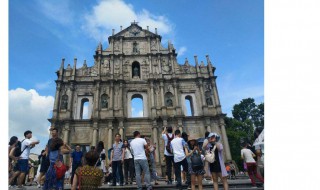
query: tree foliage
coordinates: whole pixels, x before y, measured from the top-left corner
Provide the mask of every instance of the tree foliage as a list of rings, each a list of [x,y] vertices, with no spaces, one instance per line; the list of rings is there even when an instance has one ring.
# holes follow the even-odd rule
[[[253,140],[253,133],[255,127],[264,127],[264,103],[256,105],[253,98],[249,98],[241,100],[239,104],[234,104],[232,112],[233,117],[226,117],[225,119],[226,127],[229,143],[231,154],[233,158],[237,164],[241,171],[243,169],[243,161],[240,154],[241,150],[241,146],[240,143],[241,139],[245,139],[250,142],[254,141]]]

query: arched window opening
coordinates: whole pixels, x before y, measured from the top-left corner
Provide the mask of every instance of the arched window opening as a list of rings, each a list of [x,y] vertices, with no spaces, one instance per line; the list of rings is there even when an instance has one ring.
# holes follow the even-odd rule
[[[194,116],[194,111],[192,97],[190,96],[186,96],[185,99],[186,113],[185,112],[186,116]]]
[[[140,66],[139,62],[135,62],[137,61],[133,62],[132,67],[132,78],[140,78]]]
[[[89,119],[89,114],[88,110],[89,106],[89,99],[85,98],[81,100],[81,106],[80,115],[80,119]]]
[[[167,92],[165,95],[165,103],[167,107],[173,107],[173,94],[171,92]]]
[[[143,109],[144,111],[143,99],[142,95],[138,94],[136,94],[132,96],[131,101],[131,116],[134,117],[142,117],[144,116],[144,112]]]
[[[103,94],[102,96],[101,94],[101,108],[108,108],[109,98],[107,94]]]

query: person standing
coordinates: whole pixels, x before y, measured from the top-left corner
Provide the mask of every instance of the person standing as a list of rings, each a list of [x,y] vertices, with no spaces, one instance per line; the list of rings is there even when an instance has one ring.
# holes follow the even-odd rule
[[[214,162],[209,164],[211,175],[212,173],[213,182],[214,186],[214,190],[218,190],[218,177],[220,178],[223,184],[224,190],[228,190],[227,176],[228,176],[224,163],[223,154],[223,148],[222,144],[218,142],[220,140],[220,136],[218,134],[214,133],[210,133],[208,136],[209,143],[207,144],[206,149],[208,151],[214,151],[215,156],[215,160]]]
[[[131,153],[130,147],[130,143],[129,145],[128,140],[124,140],[123,147],[124,145],[124,169],[125,183],[126,185],[129,184],[128,177],[128,172],[130,175],[130,184],[134,183],[133,182],[134,174],[134,166],[133,157]]]
[[[32,138],[32,132],[29,130],[28,130],[24,132],[24,136],[25,138],[21,143],[21,150],[22,152],[18,161],[18,171],[20,171],[20,173],[18,177],[18,188],[16,189],[23,189],[22,186],[22,184],[28,171],[29,164],[28,163],[31,147],[32,149],[35,145],[40,143],[41,142],[37,141],[32,142],[30,139]]]
[[[104,147],[104,143],[103,141],[99,141],[97,146],[96,149],[96,150],[99,154],[99,158],[98,162],[96,166],[100,168],[104,174],[105,176],[106,171],[107,173],[106,166],[106,161],[105,163],[106,157],[106,153]]]
[[[130,143],[130,145],[134,158],[135,171],[136,177],[136,181],[138,188],[138,190],[142,190],[141,177],[141,168],[144,174],[144,180],[146,184],[147,188],[147,190],[152,190],[152,186],[150,182],[150,172],[146,155],[146,153],[145,149],[148,149],[148,147],[147,143],[145,139],[141,138],[140,133],[139,131],[135,131],[133,134],[134,138]]]
[[[155,152],[156,148],[155,144],[153,145],[151,144],[151,140],[149,138],[145,138],[148,145],[147,158],[147,159],[149,163],[150,175],[151,179],[154,180],[154,184],[157,185],[158,185],[157,180],[160,178],[157,175],[155,164]]]
[[[174,135],[172,134],[172,130],[173,130],[171,126],[167,127],[164,127],[164,129],[162,133],[162,137],[164,141],[165,148],[164,149],[164,153],[166,165],[166,174],[168,178],[168,180],[167,184],[172,184],[172,166],[174,165],[174,161],[173,154],[169,152],[168,151],[166,147],[167,147],[168,143],[172,143],[170,142],[174,139]]]
[[[181,134],[180,130],[176,130],[175,133],[175,137],[171,142],[171,147],[173,152],[174,158],[174,162],[175,176],[177,181],[177,185],[175,186],[179,189],[182,189],[181,172],[181,166],[182,166],[184,171],[187,172],[188,172],[188,165],[185,152],[184,149],[185,146],[187,146],[187,143],[181,138]]]
[[[236,179],[235,171],[236,169],[235,165],[231,162],[229,163],[230,165],[231,175],[231,179]]]
[[[64,189],[64,175],[61,179],[57,179],[55,167],[53,166],[57,165],[61,166],[63,161],[63,154],[67,154],[70,153],[71,149],[66,143],[64,143],[62,139],[58,137],[58,129],[54,127],[50,129],[52,138],[49,139],[47,144],[48,148],[48,156],[50,164],[45,176],[45,182],[43,188],[43,190],[59,189]]]
[[[41,188],[43,185],[45,177],[45,175],[49,167],[50,163],[48,157],[48,149],[47,145],[45,149],[41,154],[40,171],[39,171],[40,173],[38,177],[38,188]]]
[[[70,164],[68,165],[72,166],[71,179],[71,184],[72,184],[75,172],[78,167],[82,166],[82,162],[83,152],[82,153],[81,148],[79,144],[77,144],[75,149],[76,150],[72,152],[70,159]]]
[[[119,173],[120,179],[120,186],[123,186],[123,173],[122,166],[124,159],[124,152],[123,143],[120,141],[121,137],[121,136],[118,132],[115,136],[115,142],[113,145],[113,149],[111,153],[111,159],[110,161],[112,164],[113,182],[111,186],[116,186],[117,177],[117,173]]]
[[[257,166],[256,162],[253,157],[255,157],[255,155],[251,150],[247,148],[247,144],[246,143],[243,147],[243,149],[241,151],[241,158],[245,160],[243,161],[246,163],[248,171],[248,174],[250,178],[253,188],[256,188],[256,184],[254,178],[254,176],[258,179],[263,183],[264,183],[264,178],[263,180],[262,176],[257,173]]]
[[[195,190],[195,186],[196,178],[198,182],[198,186],[199,190],[202,190],[202,180],[204,173],[205,175],[204,165],[201,156],[201,151],[199,147],[198,148],[197,138],[196,138],[193,136],[189,138],[188,144],[189,145],[184,148],[185,149],[185,153],[187,157],[188,161],[188,165],[189,173],[191,176],[191,189],[194,190]]]

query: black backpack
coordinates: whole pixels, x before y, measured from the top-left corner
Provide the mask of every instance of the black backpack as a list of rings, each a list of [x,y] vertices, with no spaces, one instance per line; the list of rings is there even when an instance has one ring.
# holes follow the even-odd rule
[[[23,152],[27,147],[27,145],[22,151],[22,142],[26,139],[22,140],[21,143],[19,140],[15,147],[14,154],[15,157],[20,157]]]
[[[173,154],[171,147],[171,142],[174,138],[174,134],[173,133],[171,138],[169,138],[169,136],[170,135],[166,134],[168,141],[168,142],[165,148],[166,148],[167,152],[171,154]]]
[[[192,170],[195,171],[197,171],[203,169],[203,162],[201,158],[201,155],[197,154],[198,153],[193,153],[190,159],[191,159]]]

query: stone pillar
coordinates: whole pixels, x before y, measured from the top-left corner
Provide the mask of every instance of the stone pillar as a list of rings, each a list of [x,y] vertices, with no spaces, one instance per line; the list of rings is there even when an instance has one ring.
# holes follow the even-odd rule
[[[158,138],[158,129],[157,125],[153,125],[152,129],[153,131],[153,143],[156,144],[157,147],[155,153],[155,159],[156,163],[160,163],[160,150]]]
[[[119,98],[119,103],[118,106],[117,104],[118,108],[122,109],[123,107],[123,95],[122,97],[123,89],[123,83],[124,82],[120,81],[119,88],[119,97],[116,98]]]
[[[110,108],[113,108],[113,100],[114,102],[113,97],[113,83],[114,82],[110,81],[109,96],[110,94]]]
[[[119,122],[119,134],[120,134],[122,139],[124,139],[123,132],[124,127],[123,126],[123,122],[121,119]]]
[[[161,95],[160,93],[161,101],[161,107],[165,106],[164,105],[164,94],[163,89],[164,85],[162,79],[160,82],[160,91]]]
[[[220,120],[220,126],[222,134],[221,134],[223,138],[223,141],[224,149],[226,156],[226,160],[231,161],[232,159],[229,145],[228,140],[228,138],[226,132],[225,125],[222,117]]]
[[[93,137],[92,146],[96,146],[97,144],[97,138],[98,124],[97,122],[94,122],[93,127]]]
[[[154,87],[153,82],[154,81],[150,80],[150,91],[151,103],[151,107],[154,107]]]
[[[220,106],[220,101],[218,95],[217,88],[215,82],[214,80],[213,82],[214,79],[211,80],[212,86],[212,87],[214,98],[215,104],[216,106]]]
[[[97,110],[99,110],[100,94],[100,83],[99,81],[96,85],[96,90],[95,95],[96,97],[94,99],[94,110],[93,108],[94,112],[94,118],[98,118],[99,111]]]
[[[61,86],[60,82],[57,82],[56,91],[54,104],[53,113],[53,118],[57,118],[58,116],[59,108],[60,96],[60,92]]]
[[[180,106],[180,102],[179,101],[177,87],[178,87],[176,79],[175,81],[174,79],[173,84],[174,91],[175,97],[176,107],[179,107]]]
[[[70,102],[68,102],[68,106],[69,116],[67,116],[71,119],[73,117],[74,107],[75,107],[74,104],[74,95],[75,87],[73,82],[71,82],[70,87],[70,91],[69,96],[70,94],[69,98]]]
[[[69,123],[65,123],[65,126],[63,130],[63,141],[67,143],[69,146],[69,131],[70,131],[69,127]],[[64,164],[65,163],[69,163],[67,162],[68,156],[68,155],[63,155]]]
[[[202,100],[202,104],[203,106],[206,105],[205,97],[203,89],[203,83],[201,79],[199,79],[198,82],[199,87],[200,91],[200,95]]]
[[[112,140],[112,134],[113,130],[112,132],[113,128],[112,125],[112,121],[109,121],[108,128],[108,149],[112,148],[112,143],[113,145]]]

